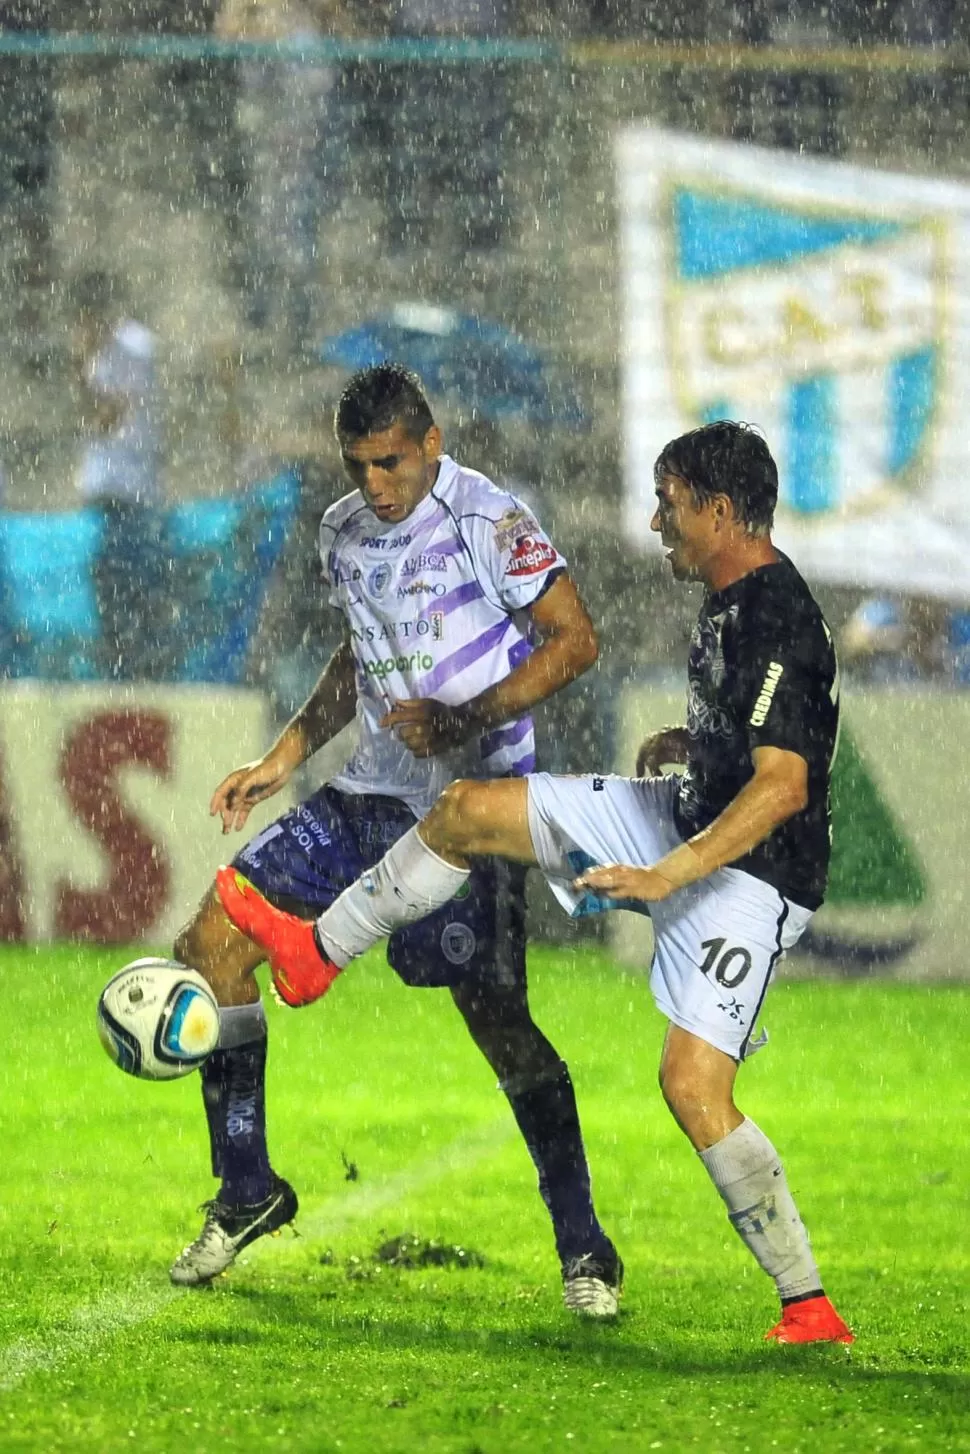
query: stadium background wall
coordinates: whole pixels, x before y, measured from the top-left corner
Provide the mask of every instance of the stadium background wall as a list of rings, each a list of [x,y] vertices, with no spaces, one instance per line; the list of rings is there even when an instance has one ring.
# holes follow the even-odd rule
[[[207,810],[213,788],[231,768],[257,756],[271,735],[265,698],[259,692],[205,687],[110,689],[101,686],[53,687],[23,682],[5,686],[0,704],[0,939],[33,941],[76,938],[98,941],[164,944],[185,921],[230,847]],[[282,794],[252,816],[253,832],[273,818],[288,801]]]
[[[207,809],[213,787],[231,768],[256,756],[272,733],[266,696],[253,690],[203,687],[115,689],[16,683],[0,695],[0,940],[35,941],[77,938],[109,943],[165,944],[203,893],[216,865],[293,801],[284,793],[253,813],[246,835],[224,839]],[[833,781],[834,843],[830,899],[814,921],[809,950],[793,957],[789,972],[893,975],[905,979],[969,978],[965,941],[964,825],[970,818],[970,780],[949,770],[954,746],[970,734],[970,700],[941,691],[884,691],[852,695],[844,706],[845,727]],[[665,687],[627,687],[618,713],[616,771],[629,771],[645,732],[682,718],[682,695]],[[650,921],[624,912],[608,919],[610,942],[619,959],[638,966],[650,962]],[[579,937],[537,883],[533,898],[533,934],[559,940]],[[313,780],[294,785],[299,794],[331,772],[347,746],[342,737],[314,762]]]

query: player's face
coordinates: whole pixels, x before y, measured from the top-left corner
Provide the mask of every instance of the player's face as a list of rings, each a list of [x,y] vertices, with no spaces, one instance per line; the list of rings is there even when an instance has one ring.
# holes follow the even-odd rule
[[[716,508],[714,503],[698,504],[686,482],[673,474],[665,474],[656,488],[657,506],[650,523],[651,530],[660,534],[674,578],[679,581],[706,580],[706,567],[716,546]]]
[[[392,523],[404,520],[428,493],[436,478],[442,442],[440,431],[433,425],[420,442],[409,436],[402,422],[395,422],[391,428],[356,438],[340,440],[343,464],[350,479],[360,491],[367,505],[381,521]]]

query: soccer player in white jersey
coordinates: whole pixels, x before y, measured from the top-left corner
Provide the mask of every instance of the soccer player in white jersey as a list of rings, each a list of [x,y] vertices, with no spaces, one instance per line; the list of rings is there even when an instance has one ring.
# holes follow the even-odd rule
[[[279,791],[296,768],[356,717],[359,744],[346,767],[326,786],[251,840],[234,865],[276,905],[311,921],[409,829],[456,776],[519,778],[536,767],[531,708],[588,669],[598,653],[595,632],[562,559],[528,509],[489,480],[443,454],[441,436],[416,376],[390,363],[354,375],[340,399],[334,424],[345,467],[355,489],[325,512],[320,531],[320,551],[331,602],[345,616],[346,636],[307,702],[262,759],[233,771],[215,791],[210,805],[226,832],[242,828],[253,805]],[[623,1267],[595,1212],[569,1069],[531,1018],[526,988],[523,867],[486,860],[435,915],[390,937],[389,962],[408,985],[447,986],[476,1043],[496,1073],[536,1166],[561,1261],[565,1306],[585,1316],[615,1314]],[[265,954],[231,925],[213,888],[175,943],[175,957],[205,974],[221,1005],[221,1044],[201,1069],[214,1172],[222,1181],[199,1236],[173,1263],[172,1280],[185,1286],[207,1282],[231,1263],[242,1246],[290,1221],[298,1208],[295,1192],[272,1168],[266,1146],[264,1096],[267,1024],[253,973]],[[279,975],[277,990],[291,1004],[300,1004]]]
[[[778,489],[777,469],[763,438],[749,427],[724,420],[668,443],[656,462],[657,509],[650,525],[660,533],[676,580],[700,580],[706,589],[688,657],[687,726],[657,733],[642,746],[636,779],[600,776],[453,783],[425,819],[310,927],[277,911],[235,869],[221,869],[216,883],[228,915],[269,953],[272,972],[294,1001],[307,1002],[369,944],[449,899],[460,887],[476,854],[497,854],[542,867],[560,901],[574,914],[624,907],[650,913],[656,941],[650,988],[669,1024],[659,1073],[665,1099],[727,1205],[730,1221],[781,1295],[782,1315],[766,1336],[781,1343],[851,1342],[854,1337],[827,1298],[781,1164],[769,1139],[734,1103],[738,1064],[766,1038],[753,1038],[771,973],[822,902],[829,855],[828,781],[838,730],[838,671],[830,633],[803,579],[769,538]],[[685,765],[685,774],[658,775],[671,762]]]

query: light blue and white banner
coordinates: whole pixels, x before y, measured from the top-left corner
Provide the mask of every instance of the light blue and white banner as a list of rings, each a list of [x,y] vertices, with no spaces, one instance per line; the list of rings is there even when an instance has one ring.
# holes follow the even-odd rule
[[[761,427],[778,462],[782,488],[775,537],[806,574],[817,579],[965,599],[970,596],[970,187],[636,126],[621,133],[617,145],[623,257],[624,421],[627,529],[646,548],[657,543],[648,530],[654,503],[652,461],[667,439],[715,418],[740,418]]]

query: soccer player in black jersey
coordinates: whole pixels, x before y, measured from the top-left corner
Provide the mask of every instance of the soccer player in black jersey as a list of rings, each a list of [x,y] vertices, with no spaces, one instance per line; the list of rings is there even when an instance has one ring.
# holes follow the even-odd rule
[[[824,1293],[805,1231],[772,1143],[734,1103],[738,1064],[766,1040],[754,1032],[772,971],[823,901],[829,852],[828,780],[838,732],[838,668],[829,630],[804,581],[769,536],[778,492],[777,469],[763,437],[746,425],[722,420],[669,442],[655,464],[657,507],[650,526],[661,535],[675,579],[703,583],[706,593],[689,650],[687,725],[655,733],[640,747],[636,779],[598,776],[451,783],[425,819],[311,925],[276,911],[233,869],[222,870],[216,882],[228,917],[267,951],[274,974],[284,975],[288,989],[318,980],[321,959],[338,969],[390,931],[446,902],[467,878],[471,858],[487,853],[541,866],[560,902],[574,915],[621,907],[650,913],[656,941],[650,988],[669,1023],[659,1072],[663,1095],[726,1204],[730,1221],[780,1294],[782,1317],[766,1336],[781,1343],[852,1342],[854,1337]],[[684,775],[660,773],[669,764],[683,764]]]

